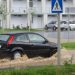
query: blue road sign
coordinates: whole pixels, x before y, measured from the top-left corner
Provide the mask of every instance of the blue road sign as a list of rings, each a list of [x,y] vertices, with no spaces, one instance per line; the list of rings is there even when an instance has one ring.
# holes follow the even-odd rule
[[[51,9],[52,13],[62,13],[63,11],[63,5],[62,0],[51,0]]]

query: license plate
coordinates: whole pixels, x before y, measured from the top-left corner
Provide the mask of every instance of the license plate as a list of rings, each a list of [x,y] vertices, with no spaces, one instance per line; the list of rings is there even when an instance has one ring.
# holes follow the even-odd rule
[[[1,44],[0,47],[1,49]]]

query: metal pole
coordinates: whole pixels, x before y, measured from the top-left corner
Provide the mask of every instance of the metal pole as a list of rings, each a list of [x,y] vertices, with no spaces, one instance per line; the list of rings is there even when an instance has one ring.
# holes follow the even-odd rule
[[[69,41],[69,34],[70,30],[69,23],[70,16],[69,11],[69,7],[68,10],[68,43]]]
[[[29,32],[30,32],[32,24],[32,8],[29,8]]]
[[[60,13],[58,13],[58,34],[57,38],[58,46],[58,52],[57,56],[58,56],[57,60],[57,64],[60,65],[61,65],[61,47],[60,43],[61,45],[60,40]]]

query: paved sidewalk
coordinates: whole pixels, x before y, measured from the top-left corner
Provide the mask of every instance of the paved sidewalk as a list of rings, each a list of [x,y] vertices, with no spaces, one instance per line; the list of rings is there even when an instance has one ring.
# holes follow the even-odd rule
[[[63,38],[60,39],[61,43],[71,42],[75,42],[75,40],[73,39],[61,39]],[[57,39],[55,38],[46,37],[49,41],[57,43]]]

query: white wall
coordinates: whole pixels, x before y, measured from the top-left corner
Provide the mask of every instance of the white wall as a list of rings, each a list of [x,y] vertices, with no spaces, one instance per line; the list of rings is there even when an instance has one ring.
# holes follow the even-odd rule
[[[50,14],[51,12],[51,1],[46,0],[46,9],[45,9],[47,14]]]
[[[55,17],[57,16],[53,17],[49,15],[48,16],[48,23],[52,21],[57,21],[57,17]]]
[[[75,6],[75,0],[73,0],[73,6]]]
[[[19,25],[21,27],[26,27],[27,25],[27,16],[23,15],[21,16],[11,16],[11,27],[12,29],[14,25],[15,27]]]
[[[11,10],[13,12],[19,12],[17,13],[21,12],[24,12],[25,9],[27,9],[27,4],[26,0],[22,1],[12,1]]]
[[[57,19],[57,17],[48,16],[46,15],[51,15],[52,14],[51,11],[51,0],[50,1],[46,0],[45,0],[46,2],[47,3],[43,2],[44,0],[39,1],[37,0],[33,0],[33,6],[35,13],[34,11],[35,16],[33,17],[33,21],[32,28],[40,28],[44,27],[44,23],[45,24],[48,22],[52,21],[56,21]],[[26,4],[30,4],[26,2],[29,2],[29,0],[21,0],[23,1],[19,0],[11,0],[12,1],[11,8],[11,10],[14,10],[14,12],[17,12],[13,14],[20,14],[24,16],[19,17],[17,16],[13,16],[11,14],[11,17],[9,14],[7,18],[8,18],[8,20],[7,20],[9,25],[11,25],[10,26],[12,29],[13,25],[17,26],[15,25],[21,25],[22,23],[23,26],[27,26],[28,23],[29,26],[29,21],[30,23],[29,19],[28,22],[27,24],[27,18],[28,19],[27,16],[22,14],[25,14],[20,12],[22,12],[26,9],[28,9],[26,8],[30,6]],[[75,0],[66,0],[68,1],[64,1],[63,4],[63,12],[65,15],[65,8],[68,7],[73,7],[74,6],[75,8]],[[75,15],[74,17],[70,17],[70,20],[75,20]],[[62,20],[66,20],[69,18],[67,17],[63,17]],[[45,7],[45,11],[46,12],[42,13],[41,14],[42,10],[44,10],[44,6]],[[39,16],[36,16],[40,14],[44,16],[40,17],[37,17]],[[10,20],[10,23],[12,24],[10,24],[9,23],[9,19]],[[45,6],[44,5],[43,3],[45,3]],[[10,19],[9,17],[10,17],[12,18]],[[9,0],[7,0],[9,1],[11,1]]]
[[[63,13],[67,13],[65,11],[67,10],[64,8],[69,7],[73,7],[73,1],[71,0],[66,0],[68,1],[64,1],[63,4]]]
[[[43,28],[44,24],[43,26],[43,16],[39,17],[36,15],[32,17],[34,18],[33,19],[32,28]]]
[[[70,18],[71,21],[75,21],[75,15],[71,15]]]
[[[33,2],[33,6],[35,13],[41,13],[42,12],[42,8],[41,1],[34,0]]]

